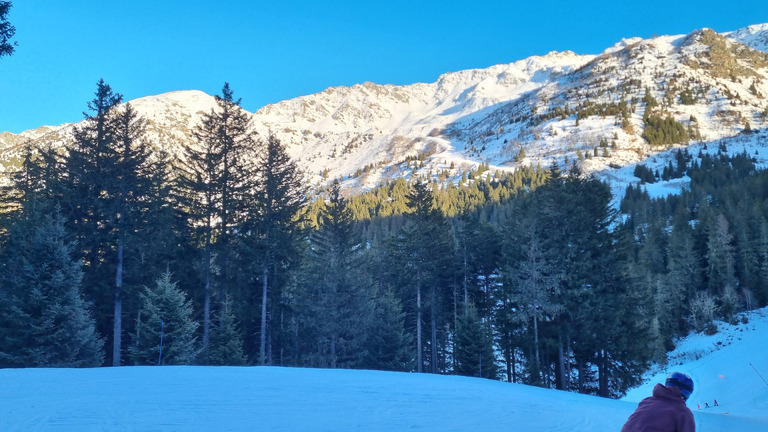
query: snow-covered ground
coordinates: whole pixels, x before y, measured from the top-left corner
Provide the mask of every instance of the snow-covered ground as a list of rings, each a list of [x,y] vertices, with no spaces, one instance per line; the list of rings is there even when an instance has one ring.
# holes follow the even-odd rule
[[[688,403],[694,413],[699,431],[768,431],[768,386],[757,373],[768,379],[768,309],[749,314],[749,322],[732,328],[724,325],[716,336],[693,335],[679,343],[666,369],[656,368],[645,385],[631,391],[623,401],[494,381],[452,376],[366,371],[326,370],[270,367],[135,367],[84,369],[0,369],[0,431],[364,431],[368,432],[413,430],[430,431],[618,431],[641,399],[649,395],[654,384],[662,380],[669,370],[681,370],[693,375],[696,389]],[[712,405],[716,398],[721,407],[704,408],[704,401]]]

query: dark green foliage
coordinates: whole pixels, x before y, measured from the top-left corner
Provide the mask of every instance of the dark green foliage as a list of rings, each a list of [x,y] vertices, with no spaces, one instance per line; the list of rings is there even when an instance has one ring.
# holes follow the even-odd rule
[[[693,105],[697,103],[697,100],[694,94],[690,89],[687,88],[680,92],[680,100],[682,104],[687,105]]]
[[[101,81],[89,115],[65,157],[29,147],[10,187],[3,188],[0,247],[4,272],[21,249],[15,221],[51,210],[66,200],[63,222],[75,236],[72,263],[82,256],[83,290],[94,303],[100,331],[133,336],[128,351],[137,364],[158,364],[161,321],[165,331],[164,364],[190,363],[198,349],[195,339],[208,333],[207,355],[194,360],[207,364],[238,365],[253,362],[282,365],[422,371],[496,377],[502,363],[507,380],[615,397],[635,383],[650,359],[663,363],[676,338],[694,329],[706,330],[716,318],[735,319],[741,310],[768,304],[768,250],[767,177],[748,155],[692,156],[681,150],[654,170],[639,164],[634,174],[646,183],[690,176],[690,188],[662,199],[651,199],[642,185],[629,185],[620,207],[625,217],[616,220],[608,186],[576,170],[563,174],[557,169],[521,168],[512,176],[491,175],[487,163],[464,173],[460,182],[447,181],[449,174],[439,173],[440,182],[399,178],[358,196],[343,197],[338,183],[309,197],[299,171],[277,139],[256,140],[228,85],[196,132],[199,146],[188,154],[186,172],[174,172],[161,154],[154,163],[142,138],[142,123],[129,106],[115,106],[120,97]],[[2,353],[33,347],[20,305],[41,303],[40,296],[14,297],[4,279],[0,279],[0,337]],[[626,104],[587,104],[555,115],[629,115]],[[646,108],[646,130],[675,130],[675,125]],[[125,308],[126,329],[110,328],[119,305]],[[18,360],[9,355],[2,361],[22,366],[36,364],[31,356]],[[670,104],[678,89],[667,88],[663,104]],[[427,156],[409,157],[410,166],[420,166]],[[609,136],[595,150],[612,148]],[[179,290],[166,269],[175,269]],[[140,286],[153,286],[138,296]]]
[[[35,212],[17,221],[11,228],[7,242],[0,254],[0,342],[0,367],[89,367],[100,366],[103,361],[103,341],[96,332],[89,303],[83,300],[80,288],[82,279],[81,265],[73,256],[74,244],[68,239],[62,217],[57,212],[45,216]]]
[[[244,351],[242,333],[237,324],[236,319],[231,301],[225,301],[221,305],[217,314],[214,315],[211,325],[210,342],[210,349],[208,363],[212,365],[226,365],[237,366],[247,364],[247,358]]]
[[[224,298],[233,287],[235,275],[235,242],[232,238],[235,231],[242,231],[248,204],[254,187],[255,168],[253,162],[257,145],[256,137],[250,130],[250,117],[240,106],[240,99],[235,100],[229,84],[225,82],[221,95],[215,96],[216,108],[203,115],[201,122],[193,131],[196,146],[186,148],[186,162],[179,180],[188,217],[195,240],[201,249],[202,261],[200,266],[203,289],[203,332],[202,363],[206,363],[209,352],[211,301],[214,291],[218,292],[219,298]]]
[[[258,364],[267,364],[272,357],[272,344],[267,345],[269,334],[273,335],[272,340],[279,340],[287,329],[282,326],[283,321],[274,326],[269,317],[280,317],[286,302],[283,291],[287,279],[278,277],[297,264],[301,256],[302,214],[307,198],[307,187],[301,180],[301,175],[296,164],[289,156],[280,141],[273,134],[267,140],[259,155],[255,174],[256,184],[250,196],[249,216],[244,225],[244,230],[247,234],[242,240],[244,247],[244,256],[249,262],[246,267],[258,278],[261,291],[261,303],[260,324],[258,325],[259,345]]]
[[[454,354],[456,362],[455,374],[493,379],[497,378],[498,368],[494,351],[492,334],[489,325],[484,324],[472,307],[466,307],[464,313],[459,316],[456,331]]]
[[[54,202],[55,188],[61,176],[62,167],[54,151],[34,147],[27,143],[23,148],[21,168],[17,171],[8,173],[10,185],[0,186],[0,218],[23,214],[28,215],[35,212],[42,213],[51,213],[56,206]]]
[[[167,272],[157,279],[154,286],[146,287],[140,295],[141,301],[141,307],[138,317],[135,337],[129,351],[132,362],[137,365],[184,365],[193,364],[198,353],[196,331],[198,325],[192,318],[192,306],[183,293],[171,279],[171,273]]]
[[[620,394],[642,371],[648,359],[642,354],[650,340],[641,329],[642,304],[628,300],[633,288],[625,276],[628,271],[618,231],[611,231],[615,215],[611,207],[611,193],[607,186],[593,178],[582,178],[576,173],[563,177],[556,169],[552,169],[548,182],[532,194],[520,197],[507,229],[502,274],[503,284],[496,303],[503,305],[497,312],[497,336],[507,364],[507,374],[514,376],[515,358],[519,351],[525,357],[523,382],[566,389],[572,388],[605,396]],[[632,328],[634,338],[620,337],[627,328]],[[597,371],[597,382],[592,381],[590,370]],[[570,376],[578,376],[577,382],[571,382]]]
[[[642,103],[643,101],[646,105],[646,113],[648,113],[651,109],[656,107],[659,105],[657,100],[655,99],[651,93],[650,88],[646,87],[646,89],[644,97],[642,99]]]
[[[627,120],[630,116],[628,109],[627,101],[623,100],[618,103],[595,103],[588,100],[578,107],[577,112],[577,121],[592,116],[599,116],[604,118],[608,116],[617,116]]]
[[[712,319],[720,318],[731,321],[741,309],[759,307],[768,301],[768,280],[764,270],[766,219],[766,210],[762,203],[765,198],[766,171],[757,171],[751,158],[745,154],[730,156],[720,154],[713,156],[701,154],[695,160],[680,152],[677,159],[689,165],[686,171],[691,178],[690,188],[678,195],[656,200],[633,198],[636,203],[631,206],[622,205],[629,216],[628,225],[634,225],[637,232],[648,232],[654,220],[658,231],[662,230],[668,233],[668,244],[661,243],[654,248],[663,266],[641,260],[642,254],[637,255],[640,273],[652,271],[657,282],[652,292],[659,320],[657,327],[662,349],[670,347],[672,339],[692,329],[703,330]]]
[[[637,164],[634,170],[633,175],[641,180],[640,184],[647,183],[655,183],[656,181],[655,174],[654,176],[653,171],[642,164]]]
[[[668,145],[685,142],[688,138],[688,133],[684,125],[675,120],[670,114],[663,118],[656,114],[647,114],[644,120],[645,126],[642,136],[650,145]]]
[[[447,309],[450,304],[451,282],[453,263],[454,240],[447,220],[436,206],[431,184],[420,182],[413,185],[407,196],[408,212],[405,216],[405,224],[387,241],[381,280],[401,296],[408,318],[407,327],[415,333],[416,351],[413,356],[416,360],[416,368],[420,373],[426,367],[436,373],[440,370],[440,364],[445,362],[447,336],[443,330],[450,315]]]
[[[122,95],[115,93],[109,85],[100,79],[94,98],[87,104],[91,113],[75,130],[74,141],[69,145],[61,167],[62,175],[47,185],[51,199],[61,203],[68,227],[76,237],[79,252],[84,264],[84,288],[86,295],[94,301],[97,312],[97,329],[104,334],[111,334],[112,365],[121,365],[123,329],[123,308],[135,306],[137,301],[134,289],[149,282],[159,273],[158,267],[169,262],[159,263],[166,251],[161,246],[171,247],[174,243],[171,233],[161,227],[150,227],[150,222],[167,221],[168,207],[167,187],[159,184],[167,180],[167,169],[162,163],[150,161],[150,150],[144,139],[144,123],[129,104],[120,107]]]
[[[372,308],[371,319],[368,321],[364,340],[361,346],[361,353],[359,363],[359,368],[398,371],[411,371],[414,365],[413,350],[413,338],[405,331],[405,314],[401,303],[392,291],[385,291],[376,295]]]
[[[453,222],[457,229],[458,264],[460,268],[461,283],[463,290],[463,302],[476,305],[482,317],[489,317],[494,307],[494,301],[493,297],[496,281],[498,277],[501,258],[502,239],[501,230],[489,223],[478,219],[466,213]]]
[[[340,192],[340,185],[336,181],[328,192],[328,200],[319,213],[320,228],[312,233],[307,262],[306,280],[302,283],[303,289],[296,293],[300,330],[306,334],[307,344],[311,347],[305,355],[306,365],[332,368],[357,366],[360,361],[358,357],[365,335],[365,331],[372,314],[369,291],[372,283],[361,270],[363,249],[354,236],[352,214]]]
[[[12,55],[17,44],[16,42],[9,42],[15,33],[15,28],[8,20],[7,15],[12,6],[11,1],[0,1],[0,57]]]

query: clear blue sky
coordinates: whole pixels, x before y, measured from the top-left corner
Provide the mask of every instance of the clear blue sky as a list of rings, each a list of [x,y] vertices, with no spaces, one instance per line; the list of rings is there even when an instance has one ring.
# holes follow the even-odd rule
[[[768,21],[768,0],[634,1],[566,1],[544,0],[516,1],[390,0],[386,2],[347,1],[249,0],[233,1],[161,0],[103,1],[89,0],[15,0],[8,19],[16,28],[17,50],[13,56],[0,58],[0,131],[19,132],[42,125],[79,121],[101,77],[127,100],[177,90],[197,89],[216,95],[227,80],[246,109],[253,111],[269,103],[321,91],[327,87],[372,81],[381,84],[406,84],[435,81],[441,73],[511,62],[547,52],[570,50],[580,54],[596,54],[625,37],[682,34],[707,26],[720,33]]]

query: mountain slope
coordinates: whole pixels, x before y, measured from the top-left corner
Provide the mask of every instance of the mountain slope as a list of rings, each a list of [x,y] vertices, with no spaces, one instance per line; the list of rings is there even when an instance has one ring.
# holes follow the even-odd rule
[[[583,171],[595,173],[609,179],[617,177],[617,169],[664,156],[670,148],[739,138],[747,127],[754,131],[765,128],[768,111],[768,24],[760,24],[721,35],[705,28],[687,35],[625,39],[596,56],[555,52],[488,68],[446,73],[435,82],[400,86],[365,83],[348,87],[338,87],[266,106],[253,114],[253,128],[263,136],[274,133],[285,145],[312,185],[321,185],[334,178],[345,178],[344,186],[352,190],[369,189],[391,178],[415,175],[436,175],[445,170],[455,179],[481,163],[489,163],[494,170],[513,170],[522,165],[580,165]],[[141,98],[130,102],[149,122],[148,139],[158,147],[180,157],[182,146],[191,144],[190,130],[202,114],[216,106],[211,96],[191,90]],[[73,125],[41,128],[19,134],[0,133],[0,163],[8,167],[17,163],[20,145],[27,139],[43,145],[58,146],[70,139]],[[689,138],[655,143],[644,137],[650,115],[677,123]],[[418,157],[425,162],[416,171],[406,160]]]

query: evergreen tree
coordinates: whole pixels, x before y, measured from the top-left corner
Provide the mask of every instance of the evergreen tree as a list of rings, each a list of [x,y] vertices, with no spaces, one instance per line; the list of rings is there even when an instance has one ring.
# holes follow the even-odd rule
[[[719,214],[714,220],[712,226],[708,229],[707,248],[707,272],[710,291],[712,294],[719,295],[728,287],[735,287],[736,283],[735,274],[735,263],[734,248],[732,244],[733,238],[729,230],[729,225],[728,221],[723,214]]]
[[[16,42],[9,42],[15,33],[15,27],[7,20],[7,15],[12,6],[11,1],[0,1],[0,57],[7,55],[8,56],[12,55],[17,44]]]
[[[479,220],[473,213],[466,212],[459,217],[458,228],[458,252],[463,271],[462,279],[463,293],[461,300],[455,299],[455,303],[471,303],[477,305],[480,317],[485,319],[490,318],[494,304],[494,291],[498,283],[499,269],[499,259],[501,255],[501,237],[495,227],[489,223]]]
[[[669,297],[672,303],[665,324],[669,327],[669,331],[666,335],[668,339],[665,348],[671,350],[671,336],[682,335],[687,328],[685,320],[689,313],[687,306],[697,290],[703,284],[703,274],[702,261],[693,236],[693,232],[686,218],[680,225],[676,224],[670,236],[669,243],[669,257],[667,267],[666,285],[669,291]]]
[[[550,319],[563,311],[563,304],[559,302],[561,274],[551,250],[544,246],[542,228],[538,217],[532,214],[521,220],[518,228],[512,229],[516,235],[508,250],[504,281],[509,286],[507,290],[509,303],[516,311],[515,318],[517,322],[526,325],[530,323],[533,330],[533,358],[529,360],[537,372],[541,370],[540,339],[540,325],[546,319]],[[533,376],[533,383],[538,383],[541,377]]]
[[[395,242],[396,263],[390,269],[397,273],[390,276],[406,292],[406,298],[415,302],[410,310],[414,312],[415,318],[417,353],[417,372],[423,372],[425,347],[424,343],[423,324],[425,311],[430,323],[429,348],[429,363],[433,373],[438,373],[438,344],[438,327],[442,327],[444,318],[443,309],[448,288],[448,279],[454,251],[454,240],[447,221],[435,204],[433,192],[428,183],[416,182],[407,197],[407,224],[400,232]]]
[[[93,299],[96,307],[97,329],[106,334],[111,333],[112,351],[112,364],[118,367],[121,363],[121,315],[122,300],[119,290],[109,281],[116,281],[116,258],[112,255],[114,240],[110,218],[115,206],[110,183],[115,173],[114,169],[117,158],[114,145],[117,141],[117,118],[113,112],[122,99],[122,95],[115,93],[103,79],[98,81],[94,99],[87,103],[92,114],[85,113],[85,121],[75,129],[74,142],[67,146],[60,200],[69,228],[75,235],[84,266],[84,278],[83,285],[87,296]],[[112,312],[108,305],[113,305]]]
[[[473,307],[464,307],[464,312],[460,315],[456,333],[454,354],[456,358],[456,374],[462,375],[494,379],[497,377],[498,369],[495,358],[492,334],[488,325],[482,322]]]
[[[53,190],[61,175],[61,165],[54,151],[34,147],[29,141],[23,145],[21,165],[19,169],[8,173],[9,184],[0,186],[0,218],[6,218],[29,216],[32,212],[45,213],[51,213],[56,206],[56,194]]]
[[[245,230],[249,234],[243,239],[246,249],[245,256],[252,261],[256,273],[253,277],[261,280],[261,308],[259,332],[259,365],[272,363],[271,346],[267,344],[271,328],[269,317],[281,316],[281,310],[284,304],[281,282],[277,277],[292,268],[300,255],[301,218],[306,202],[307,189],[301,180],[301,176],[296,163],[292,161],[279,140],[275,136],[270,136],[258,157],[256,173],[256,186],[253,192]]]
[[[157,171],[149,161],[150,151],[143,139],[146,124],[138,115],[130,104],[126,104],[122,111],[114,110],[116,133],[115,142],[110,144],[114,154],[114,160],[109,170],[111,180],[107,186],[111,198],[107,205],[106,217],[113,227],[112,242],[115,246],[115,298],[113,338],[114,342],[113,363],[119,366],[121,354],[123,293],[125,275],[130,272],[125,259],[127,253],[129,262],[139,262],[138,255],[132,255],[141,249],[138,245],[144,239],[147,208],[145,206],[150,200],[153,184]],[[134,274],[134,282],[142,282],[139,275]]]
[[[373,302],[371,319],[366,323],[365,339],[361,346],[361,355],[359,367],[369,369],[399,371],[411,371],[414,363],[413,356],[412,339],[405,330],[405,315],[402,304],[392,291],[387,290],[378,294]]]
[[[237,231],[243,222],[241,218],[245,211],[249,192],[252,188],[251,179],[254,174],[252,163],[256,142],[255,134],[250,131],[250,116],[240,106],[240,99],[235,100],[229,84],[225,83],[221,95],[215,97],[217,107],[204,115],[200,123],[192,133],[197,146],[187,148],[184,174],[180,179],[182,188],[189,201],[185,203],[188,209],[191,225],[199,228],[198,239],[204,255],[202,267],[204,288],[202,361],[206,364],[209,353],[211,301],[213,287],[218,286],[219,297],[223,299],[232,288],[234,257],[233,233]]]
[[[194,363],[198,351],[195,333],[199,324],[192,319],[193,312],[191,303],[172,280],[170,272],[166,272],[158,278],[154,286],[145,287],[141,295],[141,309],[136,327],[135,343],[128,349],[134,365],[185,365]]]
[[[67,146],[67,152],[63,165],[63,175],[59,183],[52,185],[52,190],[63,205],[69,226],[77,238],[79,250],[84,262],[84,287],[97,306],[97,327],[106,333],[111,320],[112,365],[121,365],[123,328],[122,320],[124,297],[132,291],[124,289],[127,281],[134,287],[149,281],[151,276],[142,265],[151,254],[139,255],[147,250],[146,243],[159,244],[157,239],[148,237],[146,221],[152,219],[148,214],[151,209],[147,205],[157,199],[155,185],[158,180],[164,178],[155,163],[150,162],[150,150],[144,138],[145,123],[128,103],[121,108],[122,95],[114,92],[103,80],[99,80],[93,101],[87,103],[92,114],[87,114],[84,122],[76,128],[74,142]]]
[[[247,364],[247,358],[244,351],[242,333],[237,324],[232,305],[231,300],[227,299],[219,310],[219,314],[215,314],[211,324],[210,339],[209,365],[231,365],[235,366]]]
[[[74,244],[68,240],[62,216],[57,212],[45,215],[33,211],[12,226],[0,258],[0,367],[89,367],[100,366],[103,361],[103,341],[97,334],[89,303],[83,300],[81,292],[82,272],[80,262],[73,257]]]
[[[360,268],[362,264],[362,245],[354,239],[352,214],[340,192],[339,182],[334,182],[328,193],[328,201],[319,213],[320,228],[311,235],[308,263],[307,279],[301,292],[302,318],[304,326],[311,328],[316,340],[308,345],[318,347],[312,355],[314,365],[333,368],[356,365],[359,361],[357,357],[363,338],[362,332],[371,313],[368,290],[372,283],[364,278]]]

